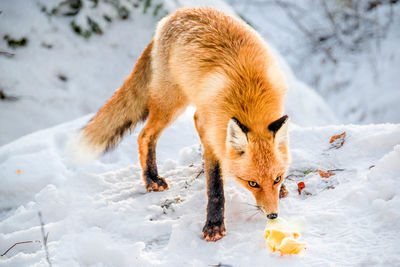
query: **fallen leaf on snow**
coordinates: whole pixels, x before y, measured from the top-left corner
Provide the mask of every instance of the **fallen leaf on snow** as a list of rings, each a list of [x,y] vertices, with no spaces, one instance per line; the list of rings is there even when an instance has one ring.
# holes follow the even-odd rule
[[[318,170],[319,175],[323,178],[330,178],[328,177],[332,176],[336,174],[328,171]]]
[[[342,134],[332,136],[329,142],[330,144],[331,142],[331,148],[335,148],[337,149],[343,146],[344,142],[345,142],[346,132],[340,133]]]
[[[298,189],[299,195],[300,195],[302,191],[305,187],[305,186],[304,182],[299,182],[298,185]]]

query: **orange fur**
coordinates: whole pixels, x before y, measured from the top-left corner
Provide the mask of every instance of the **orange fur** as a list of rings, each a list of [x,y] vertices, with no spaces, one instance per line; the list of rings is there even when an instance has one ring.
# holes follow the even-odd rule
[[[268,124],[283,116],[283,108],[286,86],[284,78],[270,50],[257,33],[244,23],[213,9],[204,8],[200,9],[182,9],[160,23],[155,38],[155,50],[153,50],[154,72],[160,85],[151,87],[162,97],[165,91],[162,84],[176,84],[177,91],[189,98],[189,102],[197,107],[197,116],[205,130],[201,138],[204,147],[211,147],[214,155],[222,161],[225,172],[230,172],[233,176],[256,181],[263,185],[263,190],[251,190],[255,196],[259,205],[269,212],[277,212],[279,191],[279,186],[272,187],[272,180],[279,175],[284,175],[289,160],[287,143],[277,149],[271,134],[267,129]],[[227,124],[231,117],[235,117],[250,129],[249,138],[249,154],[239,159],[234,153],[228,153],[225,145]]]
[[[273,181],[278,175],[284,177],[289,158],[286,130],[280,130],[276,135],[268,130],[268,125],[282,116],[285,95],[287,87],[283,76],[268,46],[254,30],[243,22],[211,8],[199,8],[195,9],[181,9],[160,21],[153,40],[139,59],[131,75],[117,92],[82,131],[90,144],[105,149],[116,144],[121,136],[129,129],[148,116],[148,121],[138,138],[140,158],[145,177],[150,164],[155,163],[155,146],[162,131],[191,103],[197,109],[195,119],[196,127],[205,151],[206,169],[207,162],[215,160],[221,163],[224,176],[231,175],[252,192],[258,204],[267,213],[276,213],[278,209],[279,188],[281,183],[274,185]],[[227,124],[233,116],[249,129],[243,156],[227,143]],[[148,190],[161,191],[168,188],[165,181],[158,180],[154,182],[144,179]],[[256,181],[261,188],[250,188],[247,181]]]

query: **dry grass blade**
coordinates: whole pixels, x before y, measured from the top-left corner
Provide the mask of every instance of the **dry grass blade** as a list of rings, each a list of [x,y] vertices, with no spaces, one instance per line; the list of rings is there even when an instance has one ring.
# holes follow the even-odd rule
[[[43,221],[41,212],[39,210],[38,214],[41,225],[41,231],[43,240],[44,248],[46,255],[46,259],[50,267],[52,267],[52,263],[51,265],[48,249],[47,244],[48,238],[48,234],[50,233],[45,234],[44,223]]]

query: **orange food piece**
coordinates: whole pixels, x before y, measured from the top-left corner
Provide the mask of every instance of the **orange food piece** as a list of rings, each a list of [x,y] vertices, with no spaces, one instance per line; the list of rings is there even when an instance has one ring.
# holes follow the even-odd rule
[[[264,236],[267,240],[267,244],[272,253],[278,250],[283,239],[290,236],[290,234],[289,233],[285,233],[279,230],[275,229],[269,229],[265,230]]]
[[[21,168],[20,170],[19,168],[17,171],[16,169],[16,174],[21,174],[22,172]]]
[[[332,176],[336,174],[328,171],[318,170],[319,175],[324,178],[330,178],[328,177]]]
[[[288,229],[278,221],[277,223],[272,223],[272,225],[267,224],[267,228],[265,229],[264,236],[266,238],[267,244],[271,252],[280,251],[281,255],[292,254],[298,254],[303,251],[306,247],[306,243],[298,241],[300,237],[300,233],[286,230]]]
[[[284,238],[281,243],[280,247],[279,247],[278,251],[280,251],[281,255],[290,254],[298,254],[304,250],[305,249],[306,249],[307,244],[303,242],[300,242],[292,238]]]

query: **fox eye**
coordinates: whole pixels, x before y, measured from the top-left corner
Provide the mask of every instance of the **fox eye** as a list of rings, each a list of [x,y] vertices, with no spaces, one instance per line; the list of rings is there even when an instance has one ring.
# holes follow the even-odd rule
[[[253,188],[259,188],[260,187],[257,182],[253,181],[248,181],[249,186]]]
[[[281,180],[281,176],[279,176],[275,178],[274,183],[275,184],[279,183]]]

